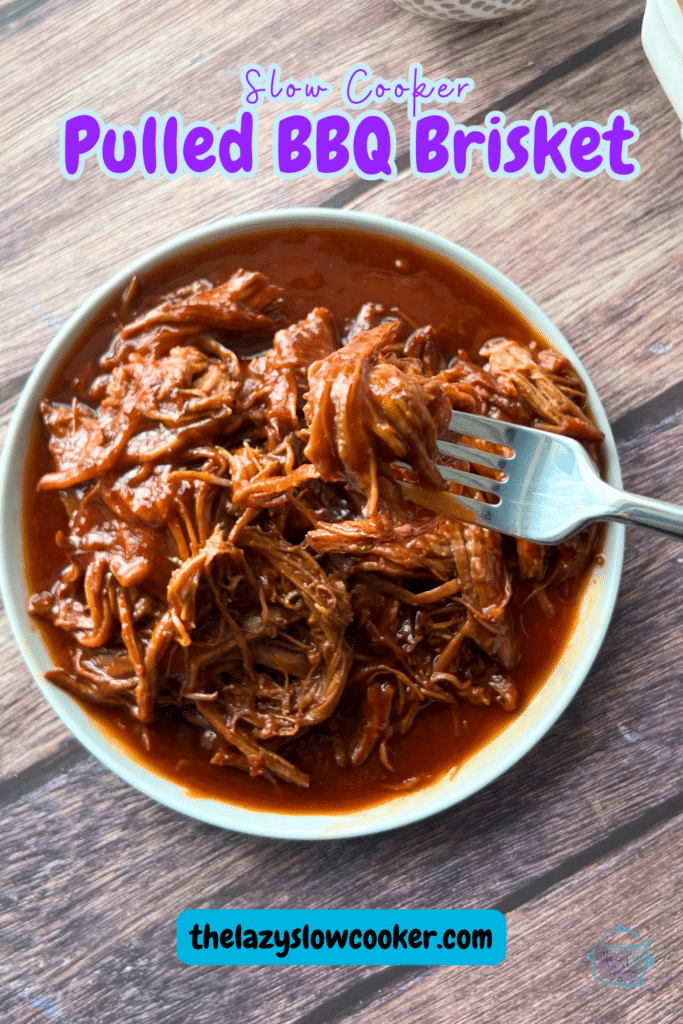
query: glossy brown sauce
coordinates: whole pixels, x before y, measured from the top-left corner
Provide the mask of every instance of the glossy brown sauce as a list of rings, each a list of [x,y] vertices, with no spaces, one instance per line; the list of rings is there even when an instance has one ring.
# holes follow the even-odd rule
[[[398,308],[418,326],[432,323],[448,358],[464,347],[473,356],[487,339],[503,336],[528,343],[536,337],[530,325],[479,282],[442,260],[398,241],[338,229],[265,232],[193,253],[140,280],[127,317],[151,307],[160,293],[202,277],[218,284],[238,267],[261,272],[284,288],[285,314],[293,321],[303,318],[314,305],[326,305],[339,323],[354,316],[366,301]],[[364,765],[352,770],[336,766],[328,736],[312,732],[285,747],[281,753],[312,777],[308,789],[248,776],[237,769],[209,765],[210,753],[199,746],[198,731],[170,709],[153,726],[142,727],[121,710],[79,703],[99,728],[145,767],[183,786],[192,796],[217,798],[252,808],[271,811],[343,813],[382,802],[397,793],[432,783],[493,739],[515,717],[499,708],[433,704],[420,713],[406,737],[392,741],[393,774],[382,767],[376,750]],[[578,580],[568,601],[549,588],[556,615],[548,620],[535,600],[519,601],[514,611],[522,657],[511,675],[520,695],[518,714],[531,700],[551,672],[573,627],[586,579]],[[55,530],[66,525],[66,515],[56,491],[35,492],[38,478],[52,467],[43,427],[36,421],[32,457],[28,463],[24,523],[30,590],[46,590],[56,579],[65,561],[54,539]],[[96,359],[108,346],[119,325],[116,307],[101,317],[55,372],[48,396],[66,401],[80,381],[94,378]],[[68,640],[54,626],[39,624],[57,665]],[[236,354],[250,356],[257,348]]]

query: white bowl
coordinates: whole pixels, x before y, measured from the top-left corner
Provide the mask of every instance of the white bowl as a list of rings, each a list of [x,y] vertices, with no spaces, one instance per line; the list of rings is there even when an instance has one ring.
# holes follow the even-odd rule
[[[662,87],[681,121],[683,123],[683,10],[677,0],[647,0],[642,27],[642,44],[646,55]]]
[[[537,0],[393,0],[397,5],[411,13],[428,17],[438,20],[471,22],[500,19],[526,10],[535,4]]]
[[[36,622],[26,613],[27,579],[17,538],[18,524],[23,521],[24,467],[29,453],[29,440],[39,405],[57,365],[102,308],[121,293],[132,277],[191,250],[253,231],[297,227],[344,227],[406,241],[445,258],[478,278],[514,307],[550,345],[570,357],[586,384],[589,403],[598,426],[605,434],[604,451],[607,480],[615,486],[622,485],[617,454],[606,414],[581,364],[560,332],[521,290],[476,256],[435,235],[402,223],[363,214],[321,209],[306,209],[245,216],[203,227],[176,238],[121,271],[93,295],[63,327],[38,362],[20,398],[9,429],[0,467],[0,587],[12,630],[38,687],[66,726],[102,763],[148,796],[180,812],[215,825],[247,833],[282,838],[314,839],[351,837],[396,828],[444,810],[483,788],[517,762],[550,728],[574,696],[591,667],[605,635],[616,600],[623,558],[624,529],[614,524],[607,526],[602,563],[595,565],[584,594],[576,624],[556,668],[526,708],[512,719],[502,732],[456,771],[418,792],[396,796],[382,804],[357,812],[338,814],[281,814],[247,809],[217,800],[192,797],[180,786],[137,764],[97,725],[66,692],[44,681],[44,673],[53,665]]]

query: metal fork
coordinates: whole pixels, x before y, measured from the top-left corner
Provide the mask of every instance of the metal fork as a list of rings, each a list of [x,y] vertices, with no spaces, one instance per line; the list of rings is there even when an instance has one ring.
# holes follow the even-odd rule
[[[436,444],[441,453],[477,466],[486,467],[505,474],[505,479],[496,479],[439,464],[438,468],[445,479],[497,497],[498,504],[403,483],[401,487],[407,499],[457,520],[474,523],[514,537],[545,544],[559,543],[593,522],[607,520],[638,525],[683,539],[683,508],[664,502],[621,491],[602,480],[587,453],[579,442],[553,433],[454,411],[448,428],[454,433],[480,439],[513,450],[510,455],[482,451],[463,442],[457,443],[439,439]]]

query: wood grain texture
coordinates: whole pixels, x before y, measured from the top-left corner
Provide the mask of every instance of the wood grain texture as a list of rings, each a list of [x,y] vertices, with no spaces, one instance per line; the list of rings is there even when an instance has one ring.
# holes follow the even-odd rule
[[[502,1021],[589,1021],[593,1024],[644,1024],[651,1021],[672,1024],[680,1020],[683,980],[680,953],[680,917],[683,910],[683,898],[677,878],[683,868],[683,818],[679,818],[573,878],[507,916],[507,954],[504,963],[494,968],[459,967],[432,969],[368,1011],[347,1018],[349,1024],[392,1024],[409,1020],[414,1024],[498,1024]],[[598,982],[586,957],[602,936],[620,926],[629,928],[651,942],[650,951],[656,961],[646,974],[641,987],[627,988]]]
[[[326,190],[317,199],[340,186],[309,178],[276,182],[279,193],[268,193],[267,177],[237,182],[185,179],[149,182],[139,176],[115,183],[93,166],[76,183],[59,178],[49,133],[54,132],[60,110],[89,104],[106,118],[134,119],[145,105],[145,81],[150,90],[154,73],[171,75],[169,28],[150,35],[149,12],[140,12],[141,48],[130,51],[107,20],[131,11],[124,5],[105,13],[98,7],[87,7],[66,62],[64,11],[53,38],[42,21],[23,34],[40,53],[61,91],[47,93],[48,107],[32,125],[44,142],[38,145],[41,161],[35,162],[35,136],[14,134],[10,150],[20,187],[3,197],[8,204],[5,287],[0,298],[0,309],[15,329],[0,353],[0,366],[6,367],[5,389],[23,379],[55,331],[87,294],[128,259],[193,222],[230,212],[244,212],[238,196],[247,196],[252,210],[267,196],[276,206],[298,198],[288,191],[310,181]],[[630,197],[640,182],[620,186],[603,177],[589,181],[493,181],[476,173],[470,180],[425,183],[412,177],[376,188],[359,206],[371,211],[398,215],[472,247],[528,289],[566,331],[582,356],[585,330],[572,332],[572,320],[590,299],[597,304],[592,322],[604,329],[605,300],[602,245],[606,236],[614,247],[620,238],[612,223],[615,194]],[[208,25],[193,52],[205,55],[196,64],[207,65],[195,88],[213,103],[217,88],[230,90],[235,103],[240,93],[234,76],[221,78],[223,35]],[[637,271],[650,268],[653,235],[672,231],[670,218],[679,216],[673,185],[665,194],[658,217],[646,220],[651,232],[629,251],[626,266],[635,265],[621,287],[633,287]],[[640,391],[611,396],[624,382],[615,370],[612,349],[599,344],[595,359],[586,359],[609,411],[639,403]],[[623,73],[611,88],[625,106],[631,87],[635,97],[646,87],[646,102],[659,118],[665,101],[632,45]],[[502,45],[497,30],[459,29],[473,42],[467,59],[483,69],[491,66],[493,48]],[[566,274],[567,252],[574,263],[572,239],[584,231],[592,247],[579,278]],[[51,753],[42,746],[42,735],[53,749],[65,736],[42,708],[36,731],[39,757]],[[16,709],[16,648],[9,641],[10,671],[0,675],[0,699]],[[4,752],[4,771],[30,765],[34,752],[11,742]],[[28,70],[16,57],[16,90],[22,101],[37,108],[39,94],[30,91]],[[177,59],[174,71],[185,95],[197,71],[190,58],[172,50]],[[564,110],[570,98],[574,106],[567,116],[585,116],[583,83],[574,96],[571,92],[551,109]],[[616,58],[621,66],[627,48],[620,47],[592,70],[596,80],[606,79]],[[366,30],[376,50],[363,52],[371,65],[380,49],[386,18]],[[679,291],[671,286],[659,320],[678,315]],[[405,38],[392,57],[397,66],[408,61],[414,41]],[[507,77],[498,79],[499,92],[509,92],[521,82],[507,66]],[[664,358],[650,355],[642,376],[643,389],[656,377],[649,363]],[[563,16],[573,38],[580,20],[569,7]],[[0,407],[0,432],[14,403],[10,397]],[[107,105],[122,91],[128,111]],[[608,4],[600,18],[627,13]],[[664,252],[647,279],[648,288],[666,256]],[[538,233],[544,234],[544,261],[539,261]],[[338,80],[344,71],[343,53],[334,67]],[[632,347],[642,348],[640,331],[630,337]],[[439,74],[450,58],[444,48]],[[292,14],[283,17],[283,27],[295,22]],[[103,91],[104,84],[116,81],[116,89]],[[109,55],[104,42],[112,38],[113,51]],[[668,357],[663,375],[673,372]],[[26,173],[29,157],[36,173]],[[585,43],[587,36],[576,36],[576,45]],[[666,268],[672,284],[676,269]],[[641,364],[629,361],[629,373]],[[638,196],[628,209],[638,210]],[[490,76],[481,77],[491,91]],[[16,713],[24,718],[24,701]],[[228,190],[226,206],[218,206]],[[534,106],[529,98],[524,115]],[[549,103],[544,92],[538,102]]]
[[[680,792],[683,761],[680,744],[677,597],[681,583],[680,548],[646,534],[629,537],[628,560],[621,597],[608,642],[595,669],[559,722],[532,752],[494,784],[453,810],[402,831],[365,840],[311,844],[283,843],[235,835],[186,820],[140,796],[90,759],[56,775],[3,808],[5,830],[1,840],[9,954],[3,966],[14,987],[17,1023],[33,1019],[21,991],[53,1000],[68,1021],[86,1024],[97,1005],[99,1022],[182,1022],[190,1012],[199,1024],[240,1005],[240,1020],[257,1021],[268,1004],[274,1021],[295,1021],[367,974],[361,969],[198,970],[182,966],[173,959],[173,923],[180,910],[189,907],[371,907],[492,906],[658,803]],[[643,447],[650,453],[649,466],[661,497],[672,497],[668,454],[681,446],[681,424],[633,441],[623,453],[627,480],[636,477]],[[672,885],[677,879],[677,860],[670,857],[659,869]],[[24,947],[30,924],[40,938],[30,955]],[[481,995],[478,988],[464,1005],[472,1015]],[[670,935],[681,936],[681,922],[671,922]]]
[[[0,1001],[11,1024],[53,1020],[67,1024],[192,1024],[318,1021],[353,1014],[354,993],[385,976],[367,968],[188,968],[175,959],[175,918],[188,907],[426,907],[517,905],[554,870],[566,880],[509,913],[510,953],[501,969],[434,972],[394,979],[363,1019],[447,1021],[673,1021],[681,998],[674,947],[683,940],[678,889],[680,818],[630,843],[627,825],[654,808],[666,816],[683,788],[680,734],[680,603],[683,557],[676,543],[629,533],[623,586],[609,638],[585,686],[554,728],[526,758],[478,796],[428,822],[373,839],[319,844],[284,843],[231,834],[180,817],[135,792],[83,753],[36,695],[3,619],[0,623],[0,780],[2,880],[0,884]],[[265,10],[246,3],[73,4],[48,0],[0,8],[0,41],[5,87],[0,98],[0,132],[5,172],[0,188],[2,280],[0,312],[11,329],[0,343],[0,429],[3,433],[18,388],[56,328],[91,291],[124,263],[181,230],[225,215],[329,200],[352,179],[282,181],[271,171],[267,148],[276,106],[262,110],[260,171],[252,181],[108,179],[93,165],[74,183],[60,178],[56,150],[59,117],[87,106],[109,121],[135,123],[148,108],[225,124],[240,105],[236,70],[248,61],[279,62],[290,75],[316,74],[338,86],[351,61],[363,60],[390,79],[418,58],[430,77],[468,75],[477,83],[463,116],[486,110],[521,88],[533,91],[506,112],[510,120],[546,106],[556,120],[604,119],[617,106],[626,109],[642,134],[634,151],[643,169],[636,182],[492,180],[475,171],[464,181],[421,182],[409,175],[373,189],[353,205],[433,229],[475,250],[527,289],[575,345],[614,418],[683,380],[680,329],[681,146],[676,122],[635,40],[608,46],[600,56],[566,65],[567,58],[641,15],[640,1],[595,0],[587,18],[585,0],[547,0],[522,17],[482,27],[450,26],[413,17],[386,0],[327,6],[276,1]],[[627,487],[681,501],[683,423],[675,403],[661,427],[653,418],[619,446]],[[600,934],[621,922],[651,935],[657,963],[642,991],[626,994],[592,982],[584,956]],[[591,864],[604,837],[620,850]],[[392,110],[400,146],[406,144],[406,121]]]
[[[680,198],[683,187],[683,164],[679,125],[644,58],[636,39],[577,74],[551,85],[508,112],[508,121],[531,117],[536,109],[548,109],[556,124],[565,119],[572,125],[587,117],[603,125],[612,110],[624,107],[641,134],[629,153],[640,162],[640,175],[631,182],[618,182],[601,173],[596,178],[489,179],[475,157],[471,176],[459,181],[446,176],[428,184],[408,173],[361,198],[353,208],[385,216],[405,209],[405,219],[450,238],[490,262],[525,290],[563,332],[585,364],[612,420],[683,378],[683,297],[679,284],[683,263],[683,215]]]
[[[238,108],[241,88],[236,73],[245,62],[279,63],[300,78],[315,71],[337,87],[332,105],[339,106],[341,78],[352,61],[365,60],[375,72],[390,78],[406,73],[410,60],[421,59],[427,75],[471,76],[477,85],[470,102],[463,104],[463,116],[484,109],[593,40],[640,13],[639,3],[604,0],[591,23],[581,16],[582,0],[565,4],[554,20],[540,6],[522,17],[485,27],[447,26],[414,17],[386,1],[317,7],[311,0],[293,6],[280,2],[269,5],[266,25],[246,1],[210,5],[211,17],[197,18],[192,7],[168,0],[152,6],[127,2],[79,4],[77,19],[68,3],[47,3],[38,17],[0,41],[4,58],[5,92],[0,98],[0,130],[8,187],[0,197],[4,276],[0,312],[15,326],[10,377],[22,378],[50,338],[50,319],[62,323],[96,286],[129,260],[184,229],[228,215],[291,205],[317,205],[353,178],[322,181],[310,175],[287,182],[273,174],[269,156],[272,121],[282,108],[267,103],[260,112],[261,167],[255,179],[226,180],[217,174],[206,179],[146,180],[139,175],[113,182],[90,163],[79,181],[68,182],[58,174],[58,120],[70,111],[89,107],[107,122],[135,124],[146,110],[179,109],[186,123],[200,117],[218,127],[231,120]],[[408,120],[392,110],[400,150],[407,144]]]

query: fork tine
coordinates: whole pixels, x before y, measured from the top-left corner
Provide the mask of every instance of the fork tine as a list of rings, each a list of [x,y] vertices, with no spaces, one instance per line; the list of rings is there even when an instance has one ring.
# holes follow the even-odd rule
[[[460,444],[456,444],[439,438],[436,445],[442,453],[467,462],[505,472],[509,458],[504,456],[479,450],[475,448]]]
[[[502,486],[504,487],[504,481],[500,481],[490,478],[459,470],[443,465],[439,465],[438,468],[441,476],[448,480],[476,490],[483,491],[496,495],[500,495]]]
[[[497,529],[498,517],[495,512],[502,506],[489,504],[483,501],[463,496],[456,496],[447,491],[437,490],[433,491],[402,481],[396,480],[397,484],[403,493],[405,499],[439,514],[448,516],[461,522],[474,524],[492,529]]]
[[[451,416],[448,429],[455,433],[477,437],[501,446],[514,447],[513,440],[517,428],[513,425],[502,421],[493,420],[488,417],[454,411]]]

